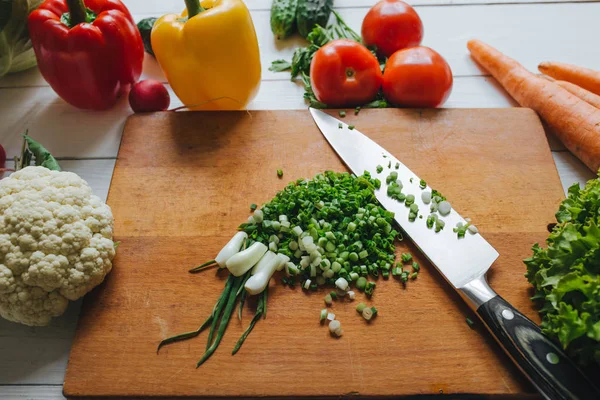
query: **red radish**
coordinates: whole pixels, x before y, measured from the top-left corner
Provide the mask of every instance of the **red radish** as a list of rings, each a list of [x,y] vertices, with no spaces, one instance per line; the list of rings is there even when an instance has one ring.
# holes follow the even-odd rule
[[[164,111],[169,107],[170,101],[170,96],[165,86],[159,81],[149,79],[140,81],[133,85],[129,95],[129,102],[132,109],[135,113],[145,112]]]

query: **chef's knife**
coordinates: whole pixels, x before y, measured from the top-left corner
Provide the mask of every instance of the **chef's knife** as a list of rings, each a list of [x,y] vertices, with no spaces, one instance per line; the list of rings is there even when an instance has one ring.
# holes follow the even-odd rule
[[[554,342],[542,334],[540,328],[491,289],[486,281],[485,274],[500,254],[479,234],[472,235],[468,233],[466,238],[458,239],[453,229],[458,222],[467,223],[454,209],[444,219],[446,228],[437,233],[427,227],[422,218],[410,223],[408,217],[410,210],[405,205],[387,196],[385,180],[381,178],[383,186],[375,192],[377,199],[387,209],[395,213],[395,220],[406,234],[476,313],[507,354],[544,397],[554,400],[559,399],[600,399],[600,392]],[[317,125],[329,143],[354,174],[361,175],[367,170],[373,177],[377,177],[376,166],[391,164],[403,186],[403,194],[415,194],[415,202],[421,210],[430,210],[421,198],[420,178],[383,148],[356,129],[349,129],[348,125],[321,111],[311,108],[310,111]]]

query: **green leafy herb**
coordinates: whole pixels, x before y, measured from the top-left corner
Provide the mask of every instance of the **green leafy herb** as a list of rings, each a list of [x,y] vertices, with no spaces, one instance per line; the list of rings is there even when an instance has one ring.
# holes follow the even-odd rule
[[[600,365],[600,179],[592,179],[581,189],[577,183],[569,188],[567,199],[561,203],[556,214],[557,224],[546,240],[547,248],[542,248],[536,243],[533,247],[533,256],[524,260],[527,267],[526,277],[536,290],[532,299],[539,304],[542,321],[541,327],[544,333],[558,340],[570,355],[582,366],[593,364]]]
[[[60,171],[60,167],[57,161],[46,148],[29,136],[27,130],[23,136],[24,139],[20,158],[15,156],[15,170],[19,170],[31,165],[31,161],[35,161],[35,166],[42,166],[51,170]]]
[[[139,30],[144,46],[145,51],[151,55],[155,56],[152,48],[151,41],[151,32],[154,25],[158,18],[153,17],[145,18],[137,23],[138,32]]]
[[[292,64],[288,61],[281,59],[272,62],[271,66],[269,68],[270,71],[275,72],[281,72],[290,70],[292,68]]]

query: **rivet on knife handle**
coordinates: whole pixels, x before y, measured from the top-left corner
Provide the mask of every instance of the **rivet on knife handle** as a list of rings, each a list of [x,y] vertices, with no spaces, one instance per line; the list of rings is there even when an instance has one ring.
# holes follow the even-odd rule
[[[557,400],[585,400],[600,399],[600,390],[593,385],[578,368],[558,346],[541,332],[540,328],[498,295],[490,296],[493,292],[482,278],[478,280],[479,284],[472,284],[468,290],[461,290],[462,294],[476,309],[477,314],[497,341],[513,361],[546,399]],[[487,298],[486,302],[480,301]]]

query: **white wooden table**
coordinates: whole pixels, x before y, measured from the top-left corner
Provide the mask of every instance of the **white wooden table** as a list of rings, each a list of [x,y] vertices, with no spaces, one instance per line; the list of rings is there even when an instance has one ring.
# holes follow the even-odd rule
[[[454,89],[445,107],[511,107],[516,104],[497,84],[470,60],[465,46],[468,39],[479,38],[493,45],[534,71],[541,60],[556,60],[600,69],[600,53],[598,49],[600,3],[564,0],[412,0],[426,27],[423,44],[434,48],[444,56],[451,66],[455,76]],[[121,133],[126,118],[131,112],[125,99],[107,112],[88,112],[75,109],[60,100],[47,85],[37,69],[0,79],[0,141],[11,157],[19,153],[22,133],[28,128],[31,136],[45,144],[54,155],[59,157],[62,168],[77,173],[89,182],[97,195],[106,198],[118,150]],[[45,328],[31,328],[0,320],[0,399],[62,399],[62,384],[79,311],[80,303],[71,304],[66,314]],[[250,104],[249,109],[305,109],[301,86],[290,82],[288,73],[273,73],[267,70],[271,61],[280,58],[290,58],[294,48],[303,43],[298,38],[279,43],[270,32],[269,21],[270,0],[246,0],[251,11],[259,40],[263,70],[261,88],[257,98]],[[553,145],[555,161],[565,190],[574,182],[584,182],[594,177],[580,162],[558,145]],[[181,10],[185,4],[182,0],[125,0],[135,20]],[[336,7],[349,25],[359,32],[362,19],[375,0],[335,0]],[[143,79],[150,77],[166,81],[155,61],[146,56]],[[172,93],[172,107],[182,105]]]

